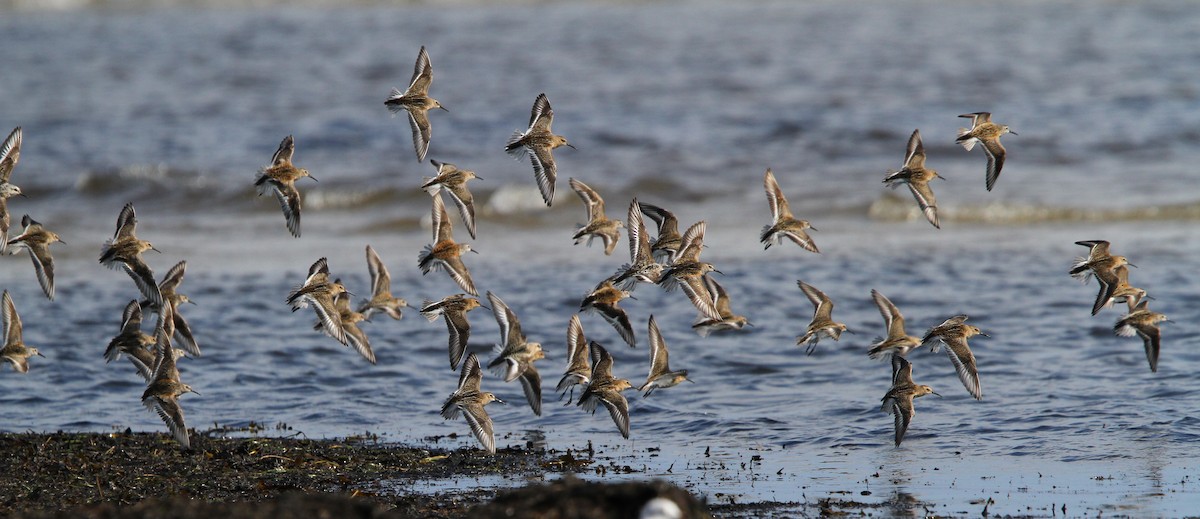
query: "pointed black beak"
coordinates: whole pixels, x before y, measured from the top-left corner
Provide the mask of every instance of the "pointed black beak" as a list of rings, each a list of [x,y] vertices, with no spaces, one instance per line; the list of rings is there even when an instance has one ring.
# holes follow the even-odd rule
[[[319,180],[310,174],[308,177],[309,178],[313,180],[315,182],[319,182]]]

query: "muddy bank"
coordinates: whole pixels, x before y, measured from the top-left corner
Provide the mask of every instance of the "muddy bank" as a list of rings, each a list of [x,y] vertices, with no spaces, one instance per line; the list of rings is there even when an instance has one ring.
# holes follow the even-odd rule
[[[829,499],[805,503],[707,503],[679,487],[660,481],[608,482],[578,479],[570,474],[595,474],[610,462],[587,451],[501,449],[491,456],[476,448],[428,449],[382,443],[367,435],[335,440],[283,438],[210,438],[198,433],[192,436],[192,451],[183,451],[165,434],[131,433],[4,433],[0,439],[0,516],[35,518],[60,517],[121,518],[168,517],[276,518],[321,516],[357,518],[390,517],[508,517],[533,514],[543,517],[637,517],[644,504],[658,497],[670,500],[684,517],[755,517],[765,515],[837,515],[889,507]],[[473,477],[502,476],[512,481],[536,481],[518,488],[501,490],[470,487]],[[418,483],[433,480],[463,481],[462,486],[440,485],[443,491],[421,492],[410,490]]]
[[[320,510],[343,517],[459,517],[497,497],[495,489],[462,488],[429,494],[404,492],[412,481],[496,475],[533,478],[584,470],[593,462],[583,453],[502,449],[492,456],[472,447],[456,450],[414,448],[378,443],[362,436],[338,440],[316,440],[285,438],[258,438],[214,439],[194,434],[192,451],[183,451],[163,434],[0,434],[0,514],[30,517],[78,516],[101,517],[144,517],[169,515],[179,517],[282,517],[298,513],[307,517]],[[703,505],[683,491],[662,483],[626,490],[627,495],[651,496],[670,491],[696,518],[704,515]],[[559,484],[574,496],[602,496],[580,489],[590,484],[571,478]],[[529,506],[520,496],[508,498],[500,507]],[[495,507],[470,515],[495,515]]]
[[[0,472],[9,477],[0,478],[0,515],[71,509],[81,505],[108,503],[115,507],[131,506],[146,499],[179,496],[200,501],[217,502],[264,501],[292,492],[347,494],[377,510],[395,509],[428,515],[452,516],[465,510],[476,501],[469,494],[420,496],[420,500],[381,493],[381,482],[480,474],[532,474],[560,470],[561,463],[535,453],[507,449],[491,457],[476,448],[453,451],[401,448],[374,443],[370,438],[354,437],[339,441],[267,438],[213,439],[193,434],[192,451],[182,451],[174,441],[161,434],[56,434],[0,434]]]

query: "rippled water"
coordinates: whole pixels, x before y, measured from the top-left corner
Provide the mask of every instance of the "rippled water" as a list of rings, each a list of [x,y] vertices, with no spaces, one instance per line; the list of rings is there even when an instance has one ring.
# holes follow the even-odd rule
[[[14,180],[31,196],[9,200],[14,215],[28,213],[59,232],[57,301],[44,300],[25,258],[0,261],[0,283],[14,295],[29,342],[45,351],[28,375],[0,374],[0,430],[165,430],[138,402],[143,386],[126,363],[103,364],[101,353],[135,287],[93,261],[125,201],[137,204],[140,234],[165,252],[147,258],[159,273],[187,258],[186,292],[200,304],[184,309],[206,354],[180,364],[185,379],[204,395],[183,397],[190,426],[286,423],[310,437],[340,437],[369,430],[401,443],[466,431],[465,423],[442,421],[437,407],[458,381],[447,365],[445,327],[416,316],[366,324],[380,362],[374,367],[310,328],[311,314],[289,312],[282,299],[320,256],[360,295],[368,290],[362,246],[371,243],[390,265],[394,290],[414,303],[459,291],[442,275],[421,276],[413,260],[430,236],[420,223],[430,207],[417,182],[434,168],[414,162],[406,121],[389,117],[381,103],[389,89],[407,82],[417,47],[428,46],[436,73],[432,93],[452,111],[434,114],[430,157],[476,170],[481,254],[466,258],[479,287],[500,294],[521,317],[527,335],[548,347],[544,417],[532,416],[517,384],[483,381],[514,405],[489,407],[503,447],[533,441],[555,448],[583,448],[589,440],[617,462],[674,480],[718,500],[902,499],[913,513],[977,513],[991,496],[993,512],[1048,514],[1052,503],[1074,510],[1173,516],[1200,506],[1191,476],[1199,463],[1195,367],[1200,360],[1196,288],[1200,106],[1194,72],[1200,64],[1200,14],[1187,3],[916,4],[811,2],[740,5],[662,3],[272,10],[158,10],[4,13],[5,71],[0,80],[0,129],[23,125],[26,139]],[[625,303],[643,343],[646,319],[653,312],[672,351],[672,367],[689,369],[697,383],[631,399],[633,439],[622,441],[608,417],[556,406],[551,389],[565,363],[565,325],[585,292],[624,261],[570,243],[583,212],[565,178],[582,178],[608,198],[610,216],[622,215],[631,197],[667,206],[684,222],[709,221],[705,258],[717,264],[737,309],[756,324],[742,333],[699,338],[689,329],[695,312],[680,294],[644,287]],[[889,384],[889,367],[863,355],[882,323],[869,290],[883,291],[901,308],[913,334],[963,312],[993,337],[974,339],[985,399],[968,397],[945,355],[914,352],[915,378],[946,396],[922,398],[903,448],[891,447],[891,418],[877,407]],[[1167,316],[1159,373],[1148,371],[1139,339],[1112,336],[1117,309],[1089,316],[1096,285],[1081,286],[1065,274],[1080,240],[1105,238],[1140,267],[1130,276]],[[500,148],[541,91],[556,107],[555,129],[580,148],[556,152],[562,178],[553,210],[542,208],[527,164],[510,160]],[[287,133],[297,136],[296,162],[321,180],[305,184],[304,238],[288,238],[275,201],[253,197],[252,177]],[[888,192],[879,182],[887,169],[899,167],[908,133],[920,127],[932,166],[950,180],[935,184],[944,229],[927,226],[904,191]],[[772,166],[798,215],[814,222],[821,256],[787,246],[761,251],[756,233],[768,217],[760,180]],[[1021,135],[1004,137],[1010,158],[994,192],[983,190],[984,156],[953,144],[959,113],[989,110]],[[793,344],[812,312],[794,280],[803,278],[835,299],[836,317],[857,331],[807,357]],[[596,316],[584,316],[585,332],[615,353],[617,374],[640,382],[646,368],[645,348],[630,349]],[[474,311],[471,349],[487,359],[499,335],[489,313]]]

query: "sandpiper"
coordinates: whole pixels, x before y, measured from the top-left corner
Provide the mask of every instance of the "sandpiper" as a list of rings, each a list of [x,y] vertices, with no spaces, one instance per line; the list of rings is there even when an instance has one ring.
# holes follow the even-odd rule
[[[713,305],[713,300],[703,280],[704,275],[710,272],[720,272],[712,264],[698,261],[703,248],[703,240],[706,224],[703,220],[690,227],[683,235],[680,249],[671,265],[663,271],[658,283],[669,292],[677,287],[681,287],[692,303],[706,318],[720,320],[723,318]]]
[[[1149,310],[1146,300],[1142,300],[1126,315],[1116,322],[1113,330],[1118,336],[1128,337],[1136,334],[1143,339],[1146,356],[1151,370],[1156,373],[1160,349],[1160,332],[1157,322],[1171,322],[1166,315]]]
[[[1074,242],[1078,245],[1089,247],[1089,256],[1085,258],[1078,258],[1070,271],[1071,276],[1086,283],[1088,279],[1094,275],[1098,282],[1100,288],[1092,309],[1092,315],[1096,315],[1100,310],[1105,307],[1114,296],[1116,290],[1120,283],[1115,268],[1126,265],[1133,266],[1125,257],[1110,254],[1110,243],[1103,240],[1089,240]]]
[[[1146,290],[1132,286],[1128,280],[1128,267],[1125,265],[1118,265],[1114,270],[1117,280],[1117,284],[1113,291],[1112,297],[1106,302],[1105,306],[1110,307],[1117,302],[1125,302],[1131,313],[1134,309],[1143,298],[1154,299],[1148,296]]]
[[[333,308],[338,312],[341,326],[346,340],[345,344],[353,348],[363,357],[372,364],[376,364],[376,358],[366,334],[356,324],[364,320],[364,315],[350,308],[350,293],[342,292],[333,297]],[[312,328],[317,331],[323,331],[332,337],[337,338],[324,329],[324,324],[319,318]],[[334,284],[341,284],[341,279],[335,279]]]
[[[541,416],[541,377],[533,363],[545,357],[540,343],[528,341],[521,329],[520,323],[515,313],[495,294],[488,292],[487,296],[501,333],[501,343],[495,347],[499,355],[488,364],[488,368],[508,382],[519,378],[525,395],[530,406],[536,415]]]
[[[461,169],[450,163],[440,162],[431,158],[430,162],[437,168],[437,176],[430,178],[426,176],[422,189],[435,196],[444,189],[449,194],[456,205],[466,228],[472,239],[476,239],[475,207],[473,201],[473,196],[466,185],[469,180],[480,178],[473,171]]]
[[[691,328],[704,338],[710,333],[737,329],[738,330],[751,325],[747,318],[732,312],[730,298],[724,287],[717,282],[712,276],[704,275],[702,278],[708,294],[714,308],[719,315],[719,319],[708,318],[702,311]]]
[[[685,263],[698,261],[701,254],[705,248],[704,241],[706,229],[706,221],[700,221],[695,223],[686,230],[680,238],[679,247],[672,260],[670,266],[679,265]]]
[[[885,322],[887,336],[883,338],[876,338],[876,343],[869,349],[868,354],[870,358],[875,359],[894,354],[905,355],[912,349],[920,346],[922,342],[919,338],[906,334],[904,327],[904,319],[896,306],[886,297],[876,290],[872,290],[871,294]]]
[[[465,252],[475,252],[469,244],[457,244],[453,238],[453,226],[440,195],[434,195],[432,199],[432,221],[434,244],[426,246],[419,256],[419,265],[424,275],[433,269],[444,270],[463,290],[474,296],[478,295],[469,272],[461,259],[461,254]]]
[[[483,447],[491,454],[495,454],[495,440],[492,422],[485,409],[486,404],[493,402],[506,404],[490,392],[481,391],[482,372],[475,354],[471,352],[464,362],[457,389],[450,395],[443,405],[441,414],[445,420],[456,419],[461,415],[468,423],[473,434]]]
[[[991,191],[1000,173],[1005,161],[1006,152],[999,139],[1003,134],[1010,133],[1017,136],[1007,125],[1002,125],[991,122],[991,114],[987,111],[958,115],[958,117],[973,119],[971,129],[959,128],[958,135],[956,142],[960,144],[968,151],[972,150],[976,142],[981,143],[987,156],[986,185],[987,190]]]
[[[928,183],[935,178],[943,178],[936,171],[925,167],[926,155],[918,128],[912,134],[909,139],[903,167],[898,171],[890,171],[883,181],[888,187],[895,188],[902,184],[906,184],[929,222],[936,228],[940,228],[934,193]]]
[[[627,313],[618,306],[619,301],[630,296],[629,292],[615,287],[611,280],[605,280],[580,302],[580,311],[593,311],[597,313],[606,321],[614,327],[624,341],[631,347],[636,347],[636,340]]]
[[[965,315],[957,315],[946,320],[941,324],[928,330],[921,340],[921,344],[930,344],[930,350],[936,353],[939,348],[938,342],[930,342],[936,340],[946,345],[948,355],[954,366],[963,385],[976,400],[981,399],[981,387],[975,358],[969,347],[967,340],[976,335],[988,336],[975,326],[964,324],[969,317]]]
[[[54,242],[64,243],[56,233],[46,230],[44,226],[27,215],[23,215],[21,223],[24,229],[21,234],[9,240],[8,245],[12,246],[11,254],[16,254],[22,248],[28,250],[39,283],[44,293],[48,299],[53,300],[55,295],[54,278],[54,262],[48,246]]]
[[[402,92],[394,87],[385,103],[390,112],[394,115],[402,111],[407,111],[412,132],[414,148],[419,162],[423,161],[427,152],[431,136],[431,128],[427,112],[431,109],[438,108],[448,111],[439,101],[428,96],[428,91],[432,78],[432,70],[426,49],[423,45],[419,52],[410,84],[406,91]]]
[[[590,354],[593,364],[590,382],[578,401],[576,405],[583,407],[585,411],[594,413],[598,404],[603,404],[608,410],[613,420],[623,437],[629,439],[630,421],[627,399],[620,392],[633,387],[627,379],[617,379],[612,374],[613,357],[600,344],[593,342],[590,345]]]
[[[545,94],[540,93],[533,105],[528,129],[523,132],[519,130],[514,133],[506,144],[505,150],[511,155],[518,158],[529,156],[540,191],[547,206],[552,205],[557,172],[552,150],[563,145],[574,148],[565,138],[552,132],[553,112]]]
[[[894,436],[895,446],[899,446],[915,413],[913,399],[928,394],[940,395],[932,390],[931,386],[923,385],[916,385],[912,378],[912,366],[902,355],[892,355],[892,386],[882,399],[883,404],[881,410],[888,411],[894,415]]]
[[[624,290],[632,291],[639,282],[654,284],[659,280],[662,272],[663,266],[655,261],[649,242],[648,234],[642,218],[642,210],[636,198],[630,204],[626,223],[630,252],[630,263],[625,264],[610,278],[615,285]]]
[[[199,347],[187,321],[179,312],[179,304],[193,303],[187,295],[177,292],[178,287],[182,282],[186,269],[186,261],[180,261],[169,270],[158,285],[165,304],[170,306],[170,315],[172,319],[169,329],[172,333],[172,337],[179,342],[182,347],[190,356],[199,357],[201,353]],[[158,311],[160,310],[150,300],[143,300],[140,305]]]
[[[770,168],[764,173],[764,185],[768,202],[772,215],[773,221],[771,225],[764,226],[760,238],[766,249],[774,243],[782,244],[784,238],[790,239],[798,245],[807,250],[816,253],[820,252],[815,243],[804,230],[807,229],[818,230],[810,225],[808,221],[796,219],[791,212],[786,199]]]
[[[344,285],[336,281],[330,281],[327,259],[322,257],[311,266],[304,284],[290,292],[286,300],[294,312],[311,304],[319,321],[323,326],[325,332],[343,344],[347,344],[347,338],[341,320],[341,314],[334,305],[334,298],[340,294],[346,292]]]
[[[665,264],[669,264],[674,261],[675,254],[679,251],[682,239],[678,229],[678,220],[674,214],[658,206],[646,203],[640,203],[642,213],[655,221],[657,228],[657,237],[651,245],[651,251],[654,258]]]
[[[591,368],[589,357],[588,342],[585,335],[578,315],[574,314],[571,318],[568,325],[567,338],[567,367],[555,390],[560,394],[560,399],[570,389],[570,394],[565,405],[569,405],[573,398],[574,389],[576,385],[586,385],[590,384]]]
[[[20,187],[11,183],[11,173],[19,161],[22,136],[22,128],[17,126],[0,145],[0,253],[4,252],[7,243],[11,219],[7,207],[7,198],[19,195],[24,196]]]
[[[293,183],[299,179],[307,177],[318,180],[309,173],[307,169],[295,167],[292,162],[295,146],[293,137],[289,135],[283,139],[273,157],[271,165],[261,168],[255,183],[259,197],[268,192],[273,192],[280,204],[286,221],[287,228],[294,237],[300,237],[301,200],[299,192]]]
[[[105,351],[104,355],[106,363],[119,359],[122,354],[128,355],[131,362],[147,383],[153,381],[153,364],[155,354],[150,350],[155,344],[154,337],[141,331],[141,324],[143,316],[140,304],[137,300],[131,300],[126,306],[122,315],[121,332],[112,338]]]
[[[147,250],[159,251],[150,242],[138,239],[136,235],[137,218],[132,203],[127,203],[119,214],[116,229],[113,238],[105,242],[99,262],[111,269],[122,268],[133,280],[144,297],[158,307],[163,306],[163,298],[152,271],[142,258],[141,253]]]
[[[381,312],[396,320],[402,319],[402,308],[409,306],[406,300],[392,296],[390,285],[390,275],[382,260],[371,246],[366,245],[366,260],[371,280],[372,292],[372,297],[361,304],[357,311],[361,313],[365,319],[369,321],[372,315]]]
[[[572,237],[577,245],[586,238],[589,248],[594,238],[600,237],[604,243],[606,255],[611,255],[619,241],[619,229],[625,225],[618,219],[610,219],[606,216],[604,208],[604,201],[596,191],[577,179],[571,177],[569,184],[586,206],[588,222],[586,225],[582,225]]]
[[[183,449],[190,449],[190,442],[183,413],[177,398],[188,391],[200,395],[187,384],[181,382],[175,359],[175,350],[166,331],[160,328],[156,334],[156,358],[153,378],[142,395],[142,405],[158,414]]]
[[[475,308],[482,306],[477,299],[461,294],[445,297],[437,302],[425,300],[419,312],[430,322],[436,320],[439,316],[444,318],[449,334],[449,361],[452,369],[457,369],[459,364],[466,349],[470,333],[470,327],[466,313]]]
[[[0,302],[0,312],[3,322],[4,342],[3,347],[0,351],[0,358],[10,363],[16,372],[27,373],[29,369],[28,358],[35,355],[45,358],[37,349],[26,345],[23,341],[23,330],[22,323],[9,292],[4,290]]]
[[[796,345],[807,345],[806,354],[811,355],[822,336],[838,341],[842,332],[853,333],[848,330],[845,324],[833,321],[831,315],[834,306],[832,301],[821,291],[801,280],[797,280],[798,286],[814,306],[814,311],[812,319],[804,335],[797,337]]]
[[[650,368],[647,380],[638,390],[643,392],[643,397],[647,397],[657,388],[666,388],[674,386],[684,381],[692,381],[687,378],[688,370],[678,370],[672,371],[669,366],[667,346],[656,323],[655,319],[652,314],[649,319],[648,330],[650,357]]]

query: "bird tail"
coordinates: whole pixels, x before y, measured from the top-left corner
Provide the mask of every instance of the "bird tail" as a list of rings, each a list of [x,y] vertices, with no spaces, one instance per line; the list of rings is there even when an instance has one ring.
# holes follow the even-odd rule
[[[426,299],[423,303],[420,311],[421,315],[431,322],[436,320],[443,314],[443,308],[429,308],[436,303]]]
[[[437,196],[440,192],[443,186],[441,183],[437,183],[431,184],[429,183],[436,177],[423,177],[423,182],[422,189],[432,196]]]
[[[765,245],[764,249],[768,249],[772,245],[774,225],[765,225],[762,229],[760,236],[760,241]]]
[[[1072,268],[1069,272],[1072,277],[1086,283],[1093,274],[1088,264],[1087,258],[1077,257],[1075,262]]]
[[[389,98],[385,101],[385,105],[391,114],[395,115],[405,110],[404,105],[397,100],[403,96],[404,93],[393,87],[390,94]]]
[[[423,274],[427,274],[435,265],[433,262],[432,246],[426,245],[418,257],[419,262],[419,266]]]
[[[883,343],[884,339],[880,337],[875,339],[879,341],[868,350],[868,354],[869,358],[877,360],[881,359],[888,358],[896,352],[893,349],[885,347]]]
[[[518,130],[513,132],[508,141],[506,142],[505,151],[516,158],[523,158],[527,155],[528,149],[520,142],[525,135],[525,132]]]
[[[969,136],[970,130],[963,128],[958,128],[958,137],[956,138],[956,142],[963,146],[967,151],[971,151],[978,141],[976,138]]]

